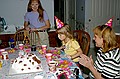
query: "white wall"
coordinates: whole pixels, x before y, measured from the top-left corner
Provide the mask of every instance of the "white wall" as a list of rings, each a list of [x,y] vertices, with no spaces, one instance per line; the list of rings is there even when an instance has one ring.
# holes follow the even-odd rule
[[[24,15],[26,12],[27,5],[29,0],[0,0],[0,16],[5,18],[7,24],[10,25],[23,25],[24,21]],[[41,0],[41,2],[43,6],[43,8],[47,11],[51,24],[51,26],[54,26],[54,0]]]
[[[49,17],[51,23],[51,27],[54,27],[54,0],[40,0],[44,9],[46,10]]]

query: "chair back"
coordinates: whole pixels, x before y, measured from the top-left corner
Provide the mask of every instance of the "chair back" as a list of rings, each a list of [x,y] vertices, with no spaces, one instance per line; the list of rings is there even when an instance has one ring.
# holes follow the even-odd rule
[[[82,30],[74,30],[73,32],[73,36],[78,42],[79,43],[82,50],[85,55],[88,55],[89,50],[90,46],[90,36],[86,31]]]
[[[120,35],[116,35],[117,41],[119,47],[120,49]]]
[[[14,37],[15,43],[15,45],[22,44],[20,43],[25,43],[25,40],[29,41],[29,44],[32,45],[36,45],[40,44],[40,37],[38,31],[30,32],[24,29],[21,29],[17,30]]]

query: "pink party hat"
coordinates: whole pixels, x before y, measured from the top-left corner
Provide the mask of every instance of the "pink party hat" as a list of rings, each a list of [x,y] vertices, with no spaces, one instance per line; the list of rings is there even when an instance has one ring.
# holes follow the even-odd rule
[[[112,26],[113,18],[109,19],[109,21],[104,25],[107,25],[111,27],[112,29]]]
[[[59,28],[60,28],[64,26],[64,23],[59,19],[55,16],[54,15],[56,23],[58,29]]]

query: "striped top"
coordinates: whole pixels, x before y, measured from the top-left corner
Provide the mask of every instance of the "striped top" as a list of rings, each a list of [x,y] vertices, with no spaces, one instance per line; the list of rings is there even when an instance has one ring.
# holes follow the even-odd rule
[[[101,73],[104,78],[108,79],[112,79],[119,78],[120,79],[120,49],[118,48],[114,48],[116,49],[113,49],[105,53],[102,52],[102,49],[99,49],[97,54],[97,58],[94,64],[94,66],[97,70],[100,74]]]

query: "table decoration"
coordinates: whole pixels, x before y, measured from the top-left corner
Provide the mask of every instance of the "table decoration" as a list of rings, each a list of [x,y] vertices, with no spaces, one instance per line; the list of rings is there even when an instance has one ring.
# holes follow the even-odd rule
[[[60,54],[61,54],[60,50],[52,49],[51,51],[53,55],[52,54],[52,59],[55,60],[59,59],[60,58]]]
[[[14,51],[18,49],[14,48],[9,48],[11,49],[7,49],[5,50],[9,53],[13,53],[16,52]]]
[[[41,48],[40,50],[39,48],[38,53],[42,55],[44,53]]]

